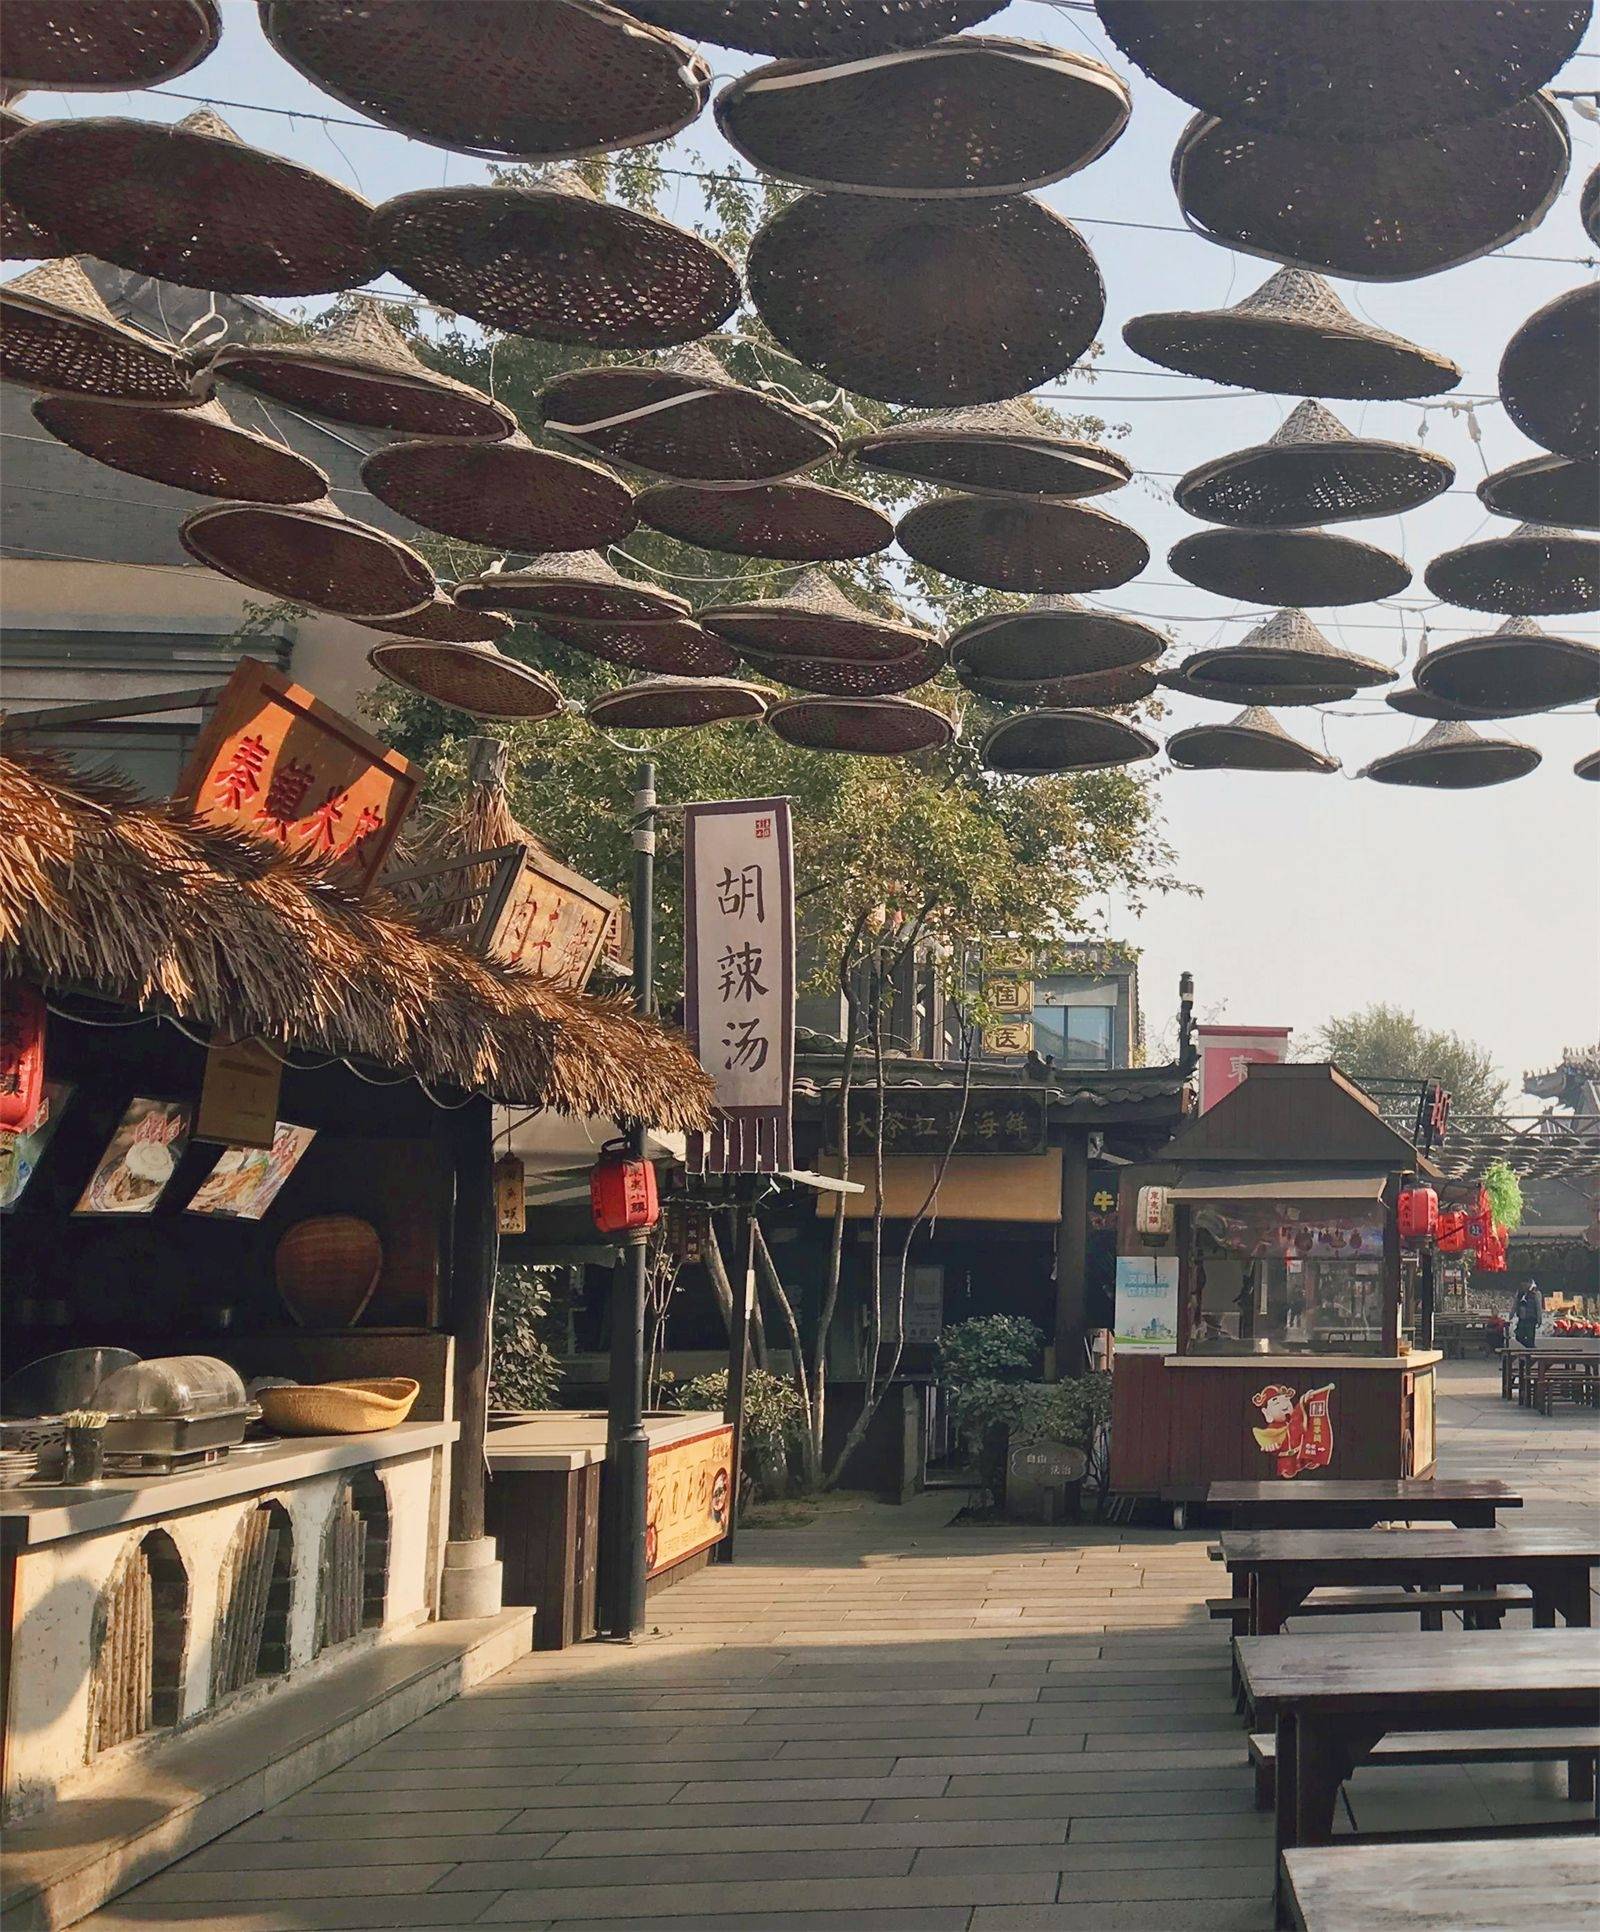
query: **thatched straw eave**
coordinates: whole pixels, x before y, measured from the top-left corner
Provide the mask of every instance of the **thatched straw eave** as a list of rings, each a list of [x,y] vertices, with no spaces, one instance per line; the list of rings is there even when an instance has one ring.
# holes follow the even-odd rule
[[[692,1129],[707,1124],[710,1084],[680,1036],[615,1002],[573,993],[427,931],[408,910],[381,894],[359,902],[325,876],[250,836],[203,825],[178,808],[144,800],[113,776],[82,776],[50,754],[8,745],[0,761],[0,965],[48,990],[75,991],[296,1049],[348,1056],[440,1086],[572,1114],[640,1119],[665,1128]]]

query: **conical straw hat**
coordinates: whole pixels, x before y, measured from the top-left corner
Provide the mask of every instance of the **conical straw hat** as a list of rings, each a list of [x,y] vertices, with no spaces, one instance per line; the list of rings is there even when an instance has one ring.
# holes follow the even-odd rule
[[[320,468],[295,451],[254,430],[239,427],[215,399],[193,408],[142,407],[64,393],[40,397],[33,407],[34,418],[60,442],[115,469],[198,494],[261,503],[305,503],[326,497],[329,478]]]
[[[689,610],[688,600],[654,585],[623,578],[598,551],[554,552],[534,557],[520,569],[490,571],[456,585],[456,600],[468,609],[491,609],[536,618],[568,618],[598,622],[617,621],[627,623],[668,621],[685,617]]]
[[[1253,627],[1238,645],[1205,648],[1188,656],[1178,669],[1192,683],[1231,690],[1241,686],[1304,685],[1365,687],[1392,682],[1395,674],[1380,662],[1358,656],[1333,644],[1300,609],[1283,609]]]
[[[664,621],[586,621],[547,615],[539,619],[540,632],[558,644],[602,661],[643,672],[677,678],[725,677],[739,669],[739,657],[729,646],[687,617]]]
[[[1345,702],[1354,696],[1357,688],[1353,682],[1332,682],[1308,684],[1290,678],[1284,681],[1231,680],[1213,683],[1192,676],[1184,666],[1161,671],[1157,680],[1161,686],[1178,694],[1214,703],[1271,707],[1304,707]]]
[[[377,275],[380,264],[369,236],[373,209],[363,198],[315,171],[246,144],[210,109],[202,109],[173,125],[118,119],[59,120],[35,125],[6,146],[7,189],[31,218],[69,241],[74,249],[150,276],[201,289],[265,296],[307,295],[353,288]]]
[[[1541,764],[1541,754],[1530,746],[1511,739],[1484,737],[1466,722],[1442,721],[1433,725],[1415,744],[1373,760],[1361,775],[1382,783],[1438,789],[1475,789],[1507,782],[1525,775]]]
[[[747,648],[770,657],[787,656],[873,661],[903,658],[933,642],[930,634],[905,622],[899,614],[884,616],[853,603],[821,568],[805,571],[780,593],[753,602],[709,608],[698,613],[704,626],[742,651]]]
[[[901,520],[896,533],[901,547],[916,561],[961,580],[1000,590],[1044,593],[1104,590],[1120,586],[1139,574],[1149,560],[1148,544],[1136,530],[1094,507],[1073,502],[942,495],[913,507]]]
[[[800,6],[793,0],[632,0],[631,13],[689,37],[772,57],[847,60],[931,41],[975,25],[999,11],[1006,0],[887,0],[807,0]]]
[[[1477,493],[1486,510],[1514,521],[1594,530],[1600,528],[1600,459],[1541,454],[1493,472],[1478,485]]]
[[[468,611],[443,589],[437,589],[431,603],[404,617],[374,620],[356,619],[367,628],[377,628],[392,636],[455,643],[493,642],[509,633],[513,627],[509,618],[492,611]]]
[[[1418,689],[1481,717],[1517,716],[1600,700],[1600,648],[1586,642],[1549,635],[1529,617],[1510,617],[1491,635],[1460,639],[1434,649],[1418,662],[1415,675]]]
[[[1575,776],[1591,781],[1600,781],[1600,747],[1578,758],[1574,766]],[[1596,708],[1600,713],[1600,704]]]
[[[1213,528],[1184,537],[1168,554],[1168,564],[1178,576],[1214,594],[1256,604],[1307,607],[1354,605],[1393,596],[1411,584],[1411,571],[1402,559],[1377,545],[1316,529]]]
[[[1533,441],[1560,454],[1593,459],[1600,456],[1600,388],[1594,373],[1600,365],[1600,287],[1591,282],[1545,304],[1517,330],[1508,344],[1499,368],[1499,391],[1508,416]]]
[[[835,658],[811,658],[788,654],[769,654],[747,649],[740,654],[751,670],[789,688],[815,695],[839,697],[875,697],[899,694],[930,682],[947,662],[944,646],[932,639],[925,646],[902,657],[864,661]]]
[[[499,441],[428,439],[390,444],[372,453],[362,466],[361,481],[381,502],[427,529],[493,549],[529,554],[594,547],[622,539],[638,526],[631,490],[609,471],[588,460],[536,447],[519,433]]]
[[[1025,680],[988,677],[967,666],[958,667],[957,677],[965,688],[993,703],[1093,710],[1129,706],[1143,702],[1158,690],[1158,677],[1149,667],[1131,667],[1081,674]]]
[[[603,730],[647,730],[697,728],[715,723],[756,721],[766,716],[767,700],[757,686],[725,678],[683,679],[660,677],[640,680],[590,701],[585,710],[591,723]]]
[[[981,617],[964,625],[949,638],[951,659],[957,670],[996,682],[1034,682],[1137,668],[1154,662],[1167,647],[1163,634],[1139,620],[1094,608],[1065,593],[1034,596],[1023,606]]]
[[[1088,710],[1043,709],[1003,719],[992,728],[983,741],[980,758],[987,769],[1009,776],[1041,776],[1118,767],[1153,757],[1158,749],[1156,739],[1121,719]]]
[[[974,494],[1074,499],[1123,487],[1133,473],[1127,459],[1103,445],[1066,436],[1044,421],[1025,397],[915,416],[855,438],[846,446],[848,454],[865,467]]]
[[[1469,609],[1520,615],[1590,612],[1600,608],[1600,538],[1556,527],[1522,524],[1512,532],[1452,549],[1435,558],[1425,571],[1425,583],[1437,598]]]
[[[600,0],[546,0],[534,7],[509,5],[503,0],[450,0],[450,4],[373,5],[366,0],[263,0],[262,31],[280,54],[324,92],[388,127],[447,149],[481,155],[547,160],[666,140],[696,119],[709,96],[711,75],[708,65],[683,42]]]
[[[21,86],[73,91],[131,91],[176,78],[199,64],[217,46],[222,21],[215,0],[8,0],[0,13],[0,74]]]
[[[431,569],[420,555],[387,533],[346,517],[330,499],[301,505],[221,504],[193,512],[179,528],[180,543],[196,560],[249,587],[312,609],[358,618],[405,616],[431,603],[436,587]]]
[[[32,268],[0,285],[0,375],[29,387],[131,403],[194,407],[200,398],[191,391],[192,364],[181,352],[139,329],[116,319],[75,258],[63,257]]]
[[[665,534],[712,551],[797,562],[817,562],[862,557],[883,550],[895,539],[894,521],[873,503],[837,490],[798,480],[730,489],[663,483],[643,491],[634,503],[640,521]]]
[[[67,251],[59,239],[28,218],[6,192],[0,174],[0,257],[9,260],[47,261],[63,256]],[[31,126],[33,121],[0,101],[0,144],[8,142]]]
[[[803,697],[772,704],[767,717],[768,726],[787,743],[803,749],[868,756],[907,757],[943,748],[955,735],[949,718],[930,706],[896,696],[860,698]]]
[[[1265,772],[1303,772],[1328,774],[1338,769],[1339,760],[1292,737],[1268,709],[1252,706],[1225,723],[1206,724],[1179,731],[1168,740],[1166,749],[1173,764],[1185,769],[1202,770],[1226,769]]]
[[[493,643],[453,643],[393,638],[372,648],[367,659],[384,677],[442,705],[483,719],[532,721],[550,717],[561,709],[560,689],[545,675],[502,654]]]
[[[1600,244],[1600,166],[1595,166],[1586,177],[1580,196],[1580,219],[1591,241]]]

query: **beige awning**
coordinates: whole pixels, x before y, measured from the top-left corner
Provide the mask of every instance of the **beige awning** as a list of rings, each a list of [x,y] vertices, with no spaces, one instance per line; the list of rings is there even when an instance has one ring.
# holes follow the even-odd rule
[[[1167,1190],[1173,1202],[1218,1201],[1368,1201],[1380,1199],[1390,1177],[1386,1173],[1358,1172],[1281,1173],[1265,1175],[1257,1168],[1218,1168],[1210,1170],[1194,1169],[1182,1174],[1178,1183]]]

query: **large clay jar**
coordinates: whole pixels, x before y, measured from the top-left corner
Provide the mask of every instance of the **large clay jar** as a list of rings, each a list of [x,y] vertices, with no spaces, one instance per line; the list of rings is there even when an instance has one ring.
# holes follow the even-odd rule
[[[353,1215],[327,1215],[305,1219],[291,1226],[279,1240],[274,1259],[277,1290],[296,1321],[305,1327],[350,1327],[360,1318],[378,1283],[384,1255],[376,1228]]]

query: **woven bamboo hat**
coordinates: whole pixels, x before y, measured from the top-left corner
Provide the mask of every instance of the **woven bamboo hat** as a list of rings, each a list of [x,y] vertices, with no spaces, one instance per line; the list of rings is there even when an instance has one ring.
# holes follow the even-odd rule
[[[0,75],[22,86],[79,91],[123,91],[146,88],[195,68],[215,47],[222,31],[216,0],[8,0],[0,13]]]
[[[1367,0],[1359,7],[1342,0],[1097,0],[1097,10],[1112,41],[1159,84],[1197,107],[1251,126],[1302,129],[1310,137],[1359,142],[1424,128],[1475,123],[1544,86],[1575,50],[1590,14],[1588,0],[1484,6],[1480,0]]]
[[[945,647],[934,638],[925,646],[902,657],[867,661],[761,653],[746,649],[740,653],[750,670],[792,689],[823,696],[848,697],[874,697],[898,694],[928,683],[946,663]]]
[[[1284,268],[1234,306],[1213,310],[1160,312],[1134,317],[1123,326],[1123,339],[1131,349],[1157,365],[1220,383],[1279,393],[1358,399],[1399,399],[1436,394],[1458,386],[1462,371],[1452,360],[1352,315],[1325,279],[1306,270]]]
[[[193,408],[177,409],[156,405],[142,407],[59,393],[40,397],[33,407],[34,418],[60,442],[113,468],[193,493],[259,503],[305,503],[327,496],[327,474],[297,452],[253,430],[239,427],[215,399]]]
[[[493,611],[469,611],[455,602],[454,598],[442,589],[436,589],[432,602],[417,611],[403,617],[375,620],[355,620],[370,628],[380,628],[392,636],[455,643],[491,642],[509,633],[513,627],[509,618]]]
[[[960,675],[1002,682],[1040,682],[1142,667],[1153,663],[1164,652],[1166,641],[1160,632],[1139,620],[1095,609],[1068,594],[1034,596],[1023,607],[978,618],[961,627],[949,639],[951,661]]]
[[[1172,547],[1167,562],[1179,577],[1215,594],[1252,603],[1312,607],[1352,605],[1392,596],[1411,583],[1411,571],[1402,559],[1377,545],[1315,529],[1216,528],[1197,532]]]
[[[451,709],[485,719],[531,721],[548,718],[562,709],[559,688],[546,675],[504,655],[492,642],[466,643],[393,639],[373,647],[367,661],[387,679]]]
[[[1231,691],[1239,687],[1314,686],[1361,688],[1392,682],[1395,674],[1382,663],[1356,655],[1332,643],[1300,609],[1281,609],[1249,630],[1240,644],[1206,648],[1189,655],[1178,669],[1195,684]]]
[[[1339,760],[1292,737],[1268,709],[1251,705],[1225,723],[1205,724],[1181,730],[1168,739],[1166,750],[1173,764],[1183,769],[1329,773],[1339,769]]]
[[[904,658],[927,647],[933,640],[931,634],[906,622],[898,612],[889,617],[862,607],[847,597],[821,568],[806,571],[779,594],[751,602],[710,608],[698,613],[704,626],[742,652],[748,650],[770,657],[824,658],[871,662]]]
[[[944,748],[955,737],[951,719],[929,706],[897,696],[858,698],[803,697],[772,704],[767,715],[768,726],[786,742],[804,749],[872,756],[904,757]]]
[[[1044,709],[1000,720],[987,734],[981,748],[981,761],[988,770],[1014,776],[1039,776],[1110,768],[1130,764],[1154,756],[1159,746],[1154,738],[1123,720],[1088,710]]]
[[[1020,193],[1061,179],[1089,165],[1119,137],[1130,115],[1127,83],[1093,56],[1032,41],[964,36],[843,65],[811,61],[779,61],[742,75],[718,96],[714,116],[729,144],[766,173],[815,188],[896,196],[956,198]]]
[[[689,619],[647,622],[590,622],[558,617],[544,617],[539,620],[541,632],[559,643],[605,662],[631,669],[678,678],[725,677],[739,668],[739,658],[726,644]]]
[[[1600,245],[1600,166],[1596,166],[1587,176],[1580,194],[1580,219],[1585,230],[1591,240]]]
[[[313,295],[357,287],[377,274],[380,266],[370,235],[373,210],[361,196],[313,170],[243,143],[212,110],[201,109],[172,126],[122,119],[59,120],[36,125],[7,145],[8,190],[35,221],[70,240],[74,249],[150,276],[205,290],[266,296]]]
[[[696,728],[716,723],[761,720],[767,713],[767,700],[757,686],[730,679],[652,677],[630,684],[591,701],[585,708],[590,722],[601,729],[646,730]]]
[[[1518,521],[1600,530],[1600,459],[1541,454],[1494,472],[1478,485],[1478,499],[1494,514]]]
[[[1516,740],[1484,737],[1465,721],[1442,721],[1433,725],[1415,744],[1373,760],[1360,775],[1381,783],[1439,789],[1476,789],[1507,782],[1528,774],[1542,762],[1540,752]]]
[[[1131,479],[1132,467],[1124,457],[1103,445],[1066,436],[1047,424],[1025,397],[913,417],[858,437],[846,444],[846,452],[866,468],[961,490],[969,494],[1074,499],[1123,487]]]
[[[1517,716],[1600,700],[1600,647],[1548,634],[1530,618],[1511,617],[1491,635],[1460,639],[1432,650],[1416,665],[1416,683],[1421,690],[1484,717]]]
[[[1218,524],[1277,529],[1394,515],[1428,501],[1448,488],[1455,476],[1454,466],[1443,456],[1400,442],[1354,436],[1319,402],[1301,402],[1267,442],[1207,461],[1190,470],[1174,488],[1174,501],[1190,515]]]
[[[1574,775],[1586,780],[1593,781],[1600,780],[1600,748],[1585,755],[1574,763]]]
[[[1467,708],[1450,704],[1411,685],[1384,694],[1384,702],[1393,710],[1404,715],[1435,721],[1470,721],[1478,715]]]
[[[1129,526],[1091,506],[1050,501],[944,496],[916,505],[901,520],[896,533],[901,546],[916,561],[956,578],[1001,590],[1043,593],[1104,590],[1129,582],[1149,563],[1149,548],[1143,537]]]
[[[368,456],[361,470],[362,483],[375,497],[422,527],[487,547],[526,554],[594,547],[621,539],[638,526],[631,492],[616,476],[591,461],[535,447],[520,432],[500,441],[428,439],[389,444]]]
[[[900,47],[920,45],[977,24],[1000,10],[1006,0],[806,0],[802,5],[793,0],[632,0],[631,13],[689,37],[768,56],[847,60]]]
[[[0,258],[45,261],[61,257],[67,252],[60,240],[27,217],[6,192],[0,175]],[[32,120],[0,101],[0,146],[33,125]]]
[[[862,557],[885,549],[895,538],[894,522],[885,512],[864,499],[807,482],[791,481],[728,489],[667,482],[643,491],[634,504],[641,521],[671,537],[715,551],[800,562],[815,562]]]
[[[708,65],[682,42],[600,0],[548,0],[536,7],[507,5],[504,0],[387,0],[261,0],[262,30],[279,53],[322,90],[386,126],[436,146],[481,155],[552,159],[665,140],[696,119],[710,94]]]
[[[597,622],[619,621],[626,623],[671,621],[688,615],[689,601],[673,593],[622,577],[597,550],[570,553],[554,552],[536,557],[516,571],[492,570],[456,585],[455,597],[465,608],[495,610],[536,618],[568,618]]]
[[[692,343],[675,350],[656,365],[599,367],[558,374],[539,394],[545,429],[604,456],[665,477],[695,481],[774,481],[808,469],[837,452],[840,438],[824,418],[799,405],[733,381],[706,344]]]
[[[191,389],[192,364],[180,351],[137,328],[116,319],[75,258],[65,257],[38,265],[0,285],[0,376],[29,387],[134,403],[194,406],[198,399]]]
[[[766,221],[751,243],[746,270],[751,301],[778,341],[801,361],[847,389],[882,400],[936,406],[994,401],[1017,395],[1070,367],[1092,344],[1104,313],[1104,288],[1093,256],[1073,226],[1043,204],[1025,196],[978,202],[902,201],[810,193]]]
[[[1435,596],[1468,609],[1523,616],[1600,610],[1600,538],[1554,527],[1523,523],[1510,533],[1462,546],[1439,555],[1425,570],[1425,583]]]
[[[661,218],[603,201],[571,170],[563,170],[526,187],[468,187],[418,191],[389,201],[377,211],[373,232],[385,265],[420,294],[487,326],[542,339],[612,348],[651,348],[677,345],[718,327],[739,304],[739,277],[728,257],[695,235]]]
[[[1535,442],[1562,455],[1600,458],[1600,388],[1594,373],[1600,366],[1600,285],[1591,283],[1556,298],[1537,311],[1510,339],[1499,368],[1499,391],[1508,416]]]
[[[1159,680],[1152,670],[1141,667],[1035,680],[1014,680],[989,678],[962,667],[957,676],[964,687],[991,702],[1016,705],[1036,705],[1074,709],[1095,709],[1135,705],[1155,694]]]
[[[1354,683],[1241,682],[1211,683],[1192,677],[1184,667],[1161,671],[1157,680],[1161,686],[1178,694],[1211,702],[1260,706],[1302,707],[1343,702],[1356,695]]]
[[[332,420],[419,436],[507,438],[517,426],[515,416],[500,403],[422,363],[374,299],[359,298],[332,325],[307,340],[228,343],[214,351],[207,366],[213,374]]]
[[[247,586],[313,609],[356,618],[404,617],[431,604],[436,587],[432,571],[421,556],[388,533],[346,517],[331,500],[301,505],[222,504],[193,512],[178,529],[182,546],[199,562]]]
[[[1407,280],[1436,273],[1487,254],[1534,228],[1553,205],[1570,163],[1570,140],[1555,104],[1537,94],[1471,127],[1429,131],[1372,143],[1337,142],[1239,126],[1201,116],[1189,124],[1174,153],[1173,178],[1180,209],[1190,228],[1224,246],[1307,269],[1369,281]]]

